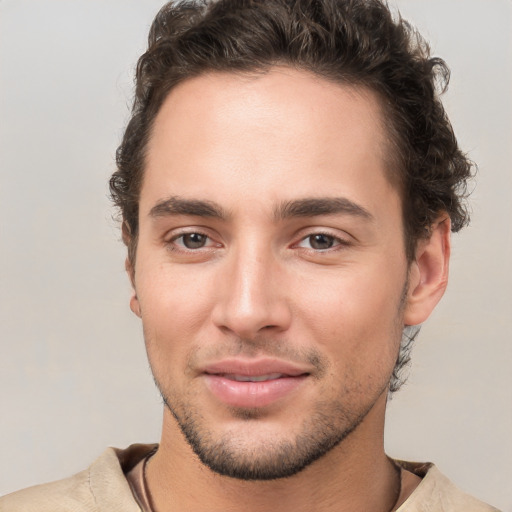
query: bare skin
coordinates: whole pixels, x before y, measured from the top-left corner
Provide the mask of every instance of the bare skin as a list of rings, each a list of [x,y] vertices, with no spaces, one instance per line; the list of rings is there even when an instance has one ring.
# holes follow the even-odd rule
[[[400,505],[420,481],[405,471],[400,477],[384,452],[383,439],[387,387],[397,354],[403,325],[417,325],[427,318],[443,294],[447,283],[450,240],[449,220],[442,217],[431,228],[432,237],[419,243],[415,261],[406,261],[400,195],[387,178],[387,145],[378,98],[369,91],[333,84],[304,72],[278,67],[261,76],[205,75],[186,81],[172,91],[159,112],[149,144],[140,202],[139,234],[135,265],[126,264],[135,289],[130,308],[142,318],[149,361],[166,404],[161,445],[147,467],[148,486],[157,512],[183,511],[270,510],[277,506],[283,511],[388,511]]]

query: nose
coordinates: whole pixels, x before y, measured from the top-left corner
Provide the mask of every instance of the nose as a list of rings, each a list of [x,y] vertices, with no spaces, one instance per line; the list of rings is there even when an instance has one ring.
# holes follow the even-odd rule
[[[280,333],[285,331],[289,328],[292,316],[288,301],[286,297],[288,291],[283,278],[283,270],[279,265],[276,257],[269,251],[263,254],[254,250],[247,250],[234,253],[224,264],[223,271],[217,284],[217,300],[213,310],[212,318],[215,325],[221,330],[233,333],[240,338],[250,340],[265,332],[270,333]]]

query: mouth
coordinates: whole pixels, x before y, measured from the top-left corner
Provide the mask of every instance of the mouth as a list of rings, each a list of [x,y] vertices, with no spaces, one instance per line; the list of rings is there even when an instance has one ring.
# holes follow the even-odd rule
[[[234,374],[217,374],[229,380],[240,382],[263,382],[276,379],[285,378],[289,376],[281,373],[273,373],[271,374],[255,376],[244,375]]]
[[[301,387],[310,375],[308,370],[286,362],[265,359],[257,361],[231,360],[226,360],[207,366],[202,373],[207,388],[215,398],[227,406],[241,408],[258,408],[267,406],[291,396]]]

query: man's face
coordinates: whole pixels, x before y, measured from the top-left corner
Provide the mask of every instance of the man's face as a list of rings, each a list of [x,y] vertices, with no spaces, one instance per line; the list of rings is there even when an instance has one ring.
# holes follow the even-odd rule
[[[333,84],[303,72],[280,67],[262,76],[205,75],[186,81],[172,91],[157,116],[150,142],[140,200],[139,236],[134,277],[136,293],[131,308],[141,316],[151,368],[170,412],[165,418],[171,429],[177,423],[202,461],[217,472],[240,478],[272,478],[292,475],[324,454],[366,422],[381,423],[383,407],[402,332],[408,267],[405,257],[400,196],[386,177],[385,160],[386,142],[378,99],[369,91]]]

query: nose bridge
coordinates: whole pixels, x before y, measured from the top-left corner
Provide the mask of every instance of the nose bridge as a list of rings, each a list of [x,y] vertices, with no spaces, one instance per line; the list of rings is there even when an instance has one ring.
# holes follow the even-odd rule
[[[277,277],[279,273],[279,262],[277,257],[269,246],[257,240],[239,244],[231,248],[230,253],[226,260],[219,297],[214,313],[214,321],[218,327],[228,329],[241,337],[248,338],[253,337],[263,329],[285,330],[289,326],[290,315],[283,291],[279,289]]]

